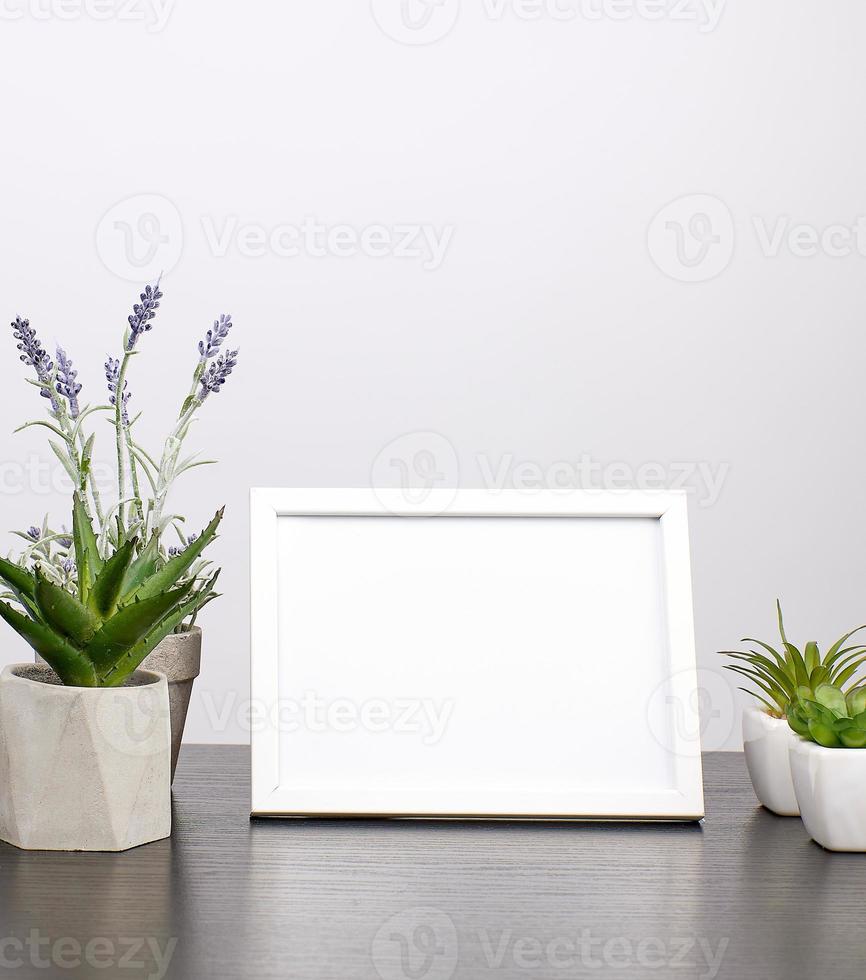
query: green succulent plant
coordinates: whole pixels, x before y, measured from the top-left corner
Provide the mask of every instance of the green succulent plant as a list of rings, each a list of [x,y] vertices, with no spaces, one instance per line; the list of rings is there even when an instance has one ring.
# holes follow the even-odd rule
[[[0,601],[0,614],[53,669],[65,685],[84,687],[115,687],[121,685],[161,640],[213,598],[218,571],[204,579],[197,577],[194,566],[209,543],[213,540],[224,511],[220,510],[200,536],[173,557],[164,557],[155,532],[141,549],[137,537],[127,538],[107,558],[102,558],[94,530],[81,497],[76,492],[73,502],[72,536],[77,570],[74,592],[52,582],[37,565],[33,572],[0,558],[0,577],[24,611]]]
[[[238,364],[238,351],[227,349],[233,325],[230,314],[221,314],[199,343],[191,382],[160,455],[151,455],[138,440],[138,414],[130,414],[130,370],[157,316],[164,295],[159,281],[144,288],[123,330],[120,352],[104,362],[105,404],[85,402],[74,361],[59,344],[52,359],[29,320],[18,315],[11,324],[19,360],[28,368],[48,417],[27,421],[16,432],[36,425],[50,431],[49,446],[73,485],[72,533],[44,521],[16,534],[27,543],[21,554],[0,560],[0,617],[10,624],[57,673],[65,685],[106,688],[121,685],[168,633],[184,633],[194,626],[197,614],[215,595],[218,572],[202,554],[214,537],[223,513],[221,509],[199,538],[186,532],[184,515],[169,512],[169,495],[176,480],[188,470],[215,462],[181,452],[198,412],[222,389]],[[96,431],[90,428],[103,415],[113,423],[117,489],[96,478]],[[165,536],[176,534],[179,544],[169,544]]]
[[[806,739],[828,748],[844,748],[859,749],[866,748],[866,687],[858,687],[845,694],[839,687],[828,684],[821,684],[813,692],[806,688],[799,688],[795,698],[790,705],[787,717],[789,726],[799,735]]]
[[[808,641],[802,651],[788,641],[785,631],[781,606],[777,599],[777,615],[782,648],[781,652],[763,641],[746,637],[740,642],[756,644],[763,652],[751,648],[748,652],[721,651],[722,655],[737,662],[724,667],[746,678],[762,692],[743,687],[739,689],[761,701],[773,717],[786,718],[792,702],[802,698],[814,702],[817,690],[822,687],[842,688],[856,673],[866,660],[866,644],[845,646],[849,639],[866,626],[860,626],[843,635],[822,655],[816,641]]]

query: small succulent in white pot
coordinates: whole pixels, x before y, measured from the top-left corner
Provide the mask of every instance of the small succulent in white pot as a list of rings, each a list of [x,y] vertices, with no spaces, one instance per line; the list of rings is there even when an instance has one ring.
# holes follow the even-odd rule
[[[762,805],[778,815],[797,816],[800,812],[791,771],[790,749],[795,739],[787,721],[788,711],[799,690],[812,690],[823,684],[843,685],[849,682],[866,659],[866,646],[854,644],[847,646],[848,640],[864,626],[844,634],[822,657],[817,642],[808,641],[802,651],[787,640],[780,603],[777,599],[777,613],[781,644],[781,651],[760,640],[746,638],[741,642],[755,644],[748,652],[722,651],[723,655],[736,662],[725,667],[748,679],[755,688],[739,688],[754,697],[759,704],[743,711],[743,737],[746,762],[755,792]]]
[[[0,680],[0,837],[27,848],[120,849],[150,840],[167,825],[168,789],[180,733],[171,731],[170,718],[182,724],[186,710],[169,712],[169,681],[191,686],[190,662],[197,668],[200,631],[193,628],[196,615],[214,597],[218,573],[202,555],[216,535],[222,509],[199,535],[184,535],[181,516],[164,512],[172,480],[199,462],[194,457],[180,458],[180,448],[197,411],[211,393],[218,392],[236,364],[237,351],[217,354],[231,327],[231,318],[221,317],[200,344],[193,382],[158,462],[139,445],[134,434],[137,418],[130,418],[127,370],[141,336],[150,329],[162,295],[158,285],[145,289],[124,333],[122,356],[105,364],[111,404],[81,407],[77,372],[62,348],[52,362],[27,321],[17,318],[12,325],[22,361],[35,370],[35,384],[49,405],[49,419],[33,422],[53,432],[51,447],[73,481],[72,530],[52,531],[47,521],[20,534],[28,546],[16,559],[0,559],[0,615],[36,652],[46,666],[12,665]],[[106,506],[91,471],[95,434],[85,434],[84,422],[107,412],[114,423],[118,489],[116,501]],[[122,730],[146,702],[155,722],[141,745],[132,745]],[[65,814],[64,827],[40,824],[35,809],[47,807]],[[139,783],[128,814],[121,801],[130,773],[138,773]],[[79,792],[69,799],[56,759],[64,759],[63,775],[72,779],[80,769]],[[94,833],[87,815],[102,812],[114,835]],[[143,816],[156,799],[163,818]],[[179,543],[169,545],[164,538],[171,530]],[[151,493],[142,494],[142,477]],[[149,661],[161,674],[148,672]]]
[[[866,852],[866,721],[866,687],[860,687],[846,693],[831,684],[823,684],[813,691],[800,687],[788,713],[788,722],[796,737],[790,748],[790,759],[794,785],[805,828],[814,841],[830,851]]]

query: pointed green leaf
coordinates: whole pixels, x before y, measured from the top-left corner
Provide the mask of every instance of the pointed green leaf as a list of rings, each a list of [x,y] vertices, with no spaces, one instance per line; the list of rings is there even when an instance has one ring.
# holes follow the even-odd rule
[[[832,661],[835,656],[840,650],[845,642],[856,633],[866,628],[866,623],[845,634],[829,649],[825,657],[825,663]]]
[[[116,610],[120,593],[126,573],[132,560],[138,539],[132,539],[124,544],[106,561],[93,586],[89,601],[92,608],[104,619],[112,615]]]
[[[33,598],[35,594],[36,582],[32,575],[18,565],[4,559],[0,558],[0,578],[8,584],[17,593]]]
[[[141,552],[130,565],[125,574],[121,588],[121,596],[130,597],[146,578],[150,576],[155,572],[159,555],[159,534],[154,533]]]
[[[760,695],[753,691],[742,687],[738,687],[739,690],[758,700],[765,705],[769,712],[773,714],[778,714],[779,710],[777,706],[772,704]]]
[[[79,598],[85,604],[91,588],[97,577],[102,565],[94,532],[81,496],[76,492],[73,496],[73,539],[76,558]]]
[[[166,562],[163,568],[153,574],[141,584],[134,594],[136,598],[143,599],[148,598],[174,586],[182,577],[213,539],[224,512],[224,508],[218,511],[213,519],[197,539],[178,555]]]
[[[207,603],[214,594],[212,589],[220,572],[217,572],[203,587],[195,592],[158,622],[127,654],[101,675],[101,683],[105,686],[113,687],[118,686],[133,672],[163,639],[171,633],[189,616]]]
[[[791,659],[790,661],[794,670],[798,685],[808,686],[809,682],[809,675],[802,656],[798,649],[792,644],[785,642],[785,648]]]
[[[837,655],[830,669],[830,676],[834,678],[840,674],[843,670],[853,662],[858,660],[862,663],[862,659],[866,653],[866,647],[859,646],[846,648]],[[847,656],[843,656],[844,653],[848,653],[848,651],[853,651]],[[837,683],[833,679],[830,683]]]
[[[95,438],[95,433],[92,433],[86,441],[82,450],[80,464],[79,468],[80,484],[79,488],[86,502],[86,494],[87,482],[91,469],[92,454]]]
[[[841,687],[856,674],[864,660],[865,659],[861,659],[856,662],[851,664],[838,674],[834,679],[834,685]]]
[[[770,675],[780,687],[782,687],[790,698],[794,695],[795,687],[795,680],[787,671],[782,669],[772,661],[754,651],[747,654],[732,652],[726,654],[733,659],[740,660],[759,666],[765,673]]]
[[[78,647],[85,646],[99,625],[99,621],[90,610],[64,589],[49,581],[37,571],[35,597],[37,605],[47,625],[69,639]]]
[[[86,652],[99,673],[103,673],[140,641],[144,638],[151,628],[186,597],[193,583],[189,582],[183,587],[141,600],[135,600],[119,609],[112,618],[106,621],[87,646]]]
[[[786,659],[782,656],[772,647],[763,641],[749,637],[745,637],[740,641],[743,642],[756,643],[773,656],[780,668],[785,667],[787,663]]]
[[[49,627],[34,621],[14,609],[6,603],[0,602],[0,615],[51,666],[65,684],[70,686],[95,687],[97,683],[94,667],[87,658],[69,642]]]
[[[793,695],[793,686],[786,680],[784,684],[779,683],[778,679],[772,674],[759,665],[752,665],[742,669],[748,672],[750,676],[759,678],[770,686],[784,694],[785,702],[789,701]],[[728,669],[738,665],[726,665]]]
[[[831,658],[827,658],[824,665],[830,669],[831,673],[840,669],[842,664],[866,650],[866,645],[852,645],[841,649]]]
[[[807,671],[810,675],[821,662],[818,644],[814,641],[808,641],[804,650],[804,659]]]
[[[745,669],[732,665],[726,665],[725,668],[746,677],[776,701],[781,711],[784,712],[789,702],[789,698],[776,686],[768,681],[759,679],[759,677]]]
[[[786,648],[788,644],[784,629],[783,616],[780,601],[777,597],[777,615],[779,632],[784,645]]]

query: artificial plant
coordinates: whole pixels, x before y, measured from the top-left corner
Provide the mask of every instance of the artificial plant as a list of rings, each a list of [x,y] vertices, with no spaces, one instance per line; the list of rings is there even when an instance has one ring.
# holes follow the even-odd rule
[[[841,688],[851,679],[866,660],[866,645],[858,644],[844,646],[853,635],[866,627],[860,626],[844,635],[831,646],[823,656],[816,641],[807,642],[802,651],[787,640],[780,603],[777,599],[777,614],[781,643],[781,652],[763,641],[747,637],[740,642],[757,644],[765,653],[752,649],[747,652],[721,650],[721,654],[737,662],[724,667],[749,679],[762,693],[745,687],[738,688],[761,702],[773,718],[786,718],[791,704],[798,696],[798,691],[809,696],[824,684]]]
[[[200,343],[192,382],[158,461],[141,446],[134,431],[140,415],[130,417],[128,370],[143,335],[151,330],[163,294],[158,283],[146,287],[127,322],[120,355],[106,360],[107,404],[81,406],[77,369],[61,346],[52,361],[27,320],[17,317],[12,326],[21,360],[35,372],[34,384],[48,404],[48,418],[26,423],[46,427],[53,436],[48,443],[73,483],[72,531],[51,529],[47,521],[17,534],[28,543],[21,555],[0,560],[0,581],[7,589],[0,597],[0,615],[49,663],[64,684],[89,687],[121,685],[166,634],[188,629],[203,606],[217,596],[214,590],[219,571],[201,556],[216,534],[223,513],[221,509],[200,535],[184,534],[182,515],[166,513],[167,496],[175,479],[192,468],[213,461],[181,456],[181,449],[199,409],[211,394],[219,392],[237,363],[237,350],[221,350],[233,325],[230,315],[221,315]],[[106,416],[113,427],[116,454],[116,499],[107,505],[91,470],[96,432],[86,432],[85,423]],[[166,543],[168,532],[177,535],[177,544]]]
[[[813,692],[806,688],[799,688],[789,708],[787,719],[791,729],[806,739],[828,748],[866,748],[866,687],[858,687],[846,693],[836,686],[823,683]]]

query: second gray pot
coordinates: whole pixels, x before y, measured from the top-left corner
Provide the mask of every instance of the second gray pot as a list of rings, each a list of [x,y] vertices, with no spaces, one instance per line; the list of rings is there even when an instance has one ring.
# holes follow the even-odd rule
[[[179,754],[194,681],[200,672],[202,630],[195,625],[188,631],[171,634],[161,641],[154,650],[141,664],[141,669],[165,674],[168,682],[172,739],[171,776],[173,782]]]

